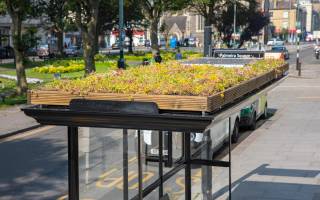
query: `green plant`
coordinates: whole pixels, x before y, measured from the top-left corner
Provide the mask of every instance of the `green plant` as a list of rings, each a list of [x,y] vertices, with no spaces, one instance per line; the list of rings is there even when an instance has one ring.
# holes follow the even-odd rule
[[[106,73],[102,74],[95,74],[82,79],[72,80],[58,80],[44,86],[44,89],[52,89],[70,92],[99,92],[114,93],[137,94],[166,95],[208,96],[209,96],[245,81],[276,68],[284,63],[284,61],[278,60],[263,60],[252,63],[240,68],[215,67],[211,65],[195,65],[187,66],[177,62],[167,62],[160,64],[155,64],[148,66],[133,67],[126,70],[110,70]]]

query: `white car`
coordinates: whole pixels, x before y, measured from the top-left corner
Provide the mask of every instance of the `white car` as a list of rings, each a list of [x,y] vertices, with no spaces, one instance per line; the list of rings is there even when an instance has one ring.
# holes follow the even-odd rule
[[[284,45],[284,41],[281,41],[283,40],[276,38],[274,38],[270,40],[267,42],[268,47],[269,46],[276,46],[274,45],[279,46],[283,46]]]

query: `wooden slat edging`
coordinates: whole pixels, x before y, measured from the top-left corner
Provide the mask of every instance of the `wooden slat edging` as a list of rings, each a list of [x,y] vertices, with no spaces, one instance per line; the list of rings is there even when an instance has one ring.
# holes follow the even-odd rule
[[[224,91],[208,97],[200,96],[188,96],[166,95],[162,95],[126,94],[104,93],[90,93],[84,94],[58,91],[50,90],[46,91],[42,90],[33,90],[28,92],[28,101],[32,104],[55,105],[68,105],[72,99],[111,100],[124,101],[156,102],[160,109],[171,110],[196,111],[202,111],[211,112],[218,109],[223,106],[230,103],[239,98],[263,86],[269,82],[282,76],[289,69],[289,64],[285,64],[272,71],[271,71],[227,89]]]

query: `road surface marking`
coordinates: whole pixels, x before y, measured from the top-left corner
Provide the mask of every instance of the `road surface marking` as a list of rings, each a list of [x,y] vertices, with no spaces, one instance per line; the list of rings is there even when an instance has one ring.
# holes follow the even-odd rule
[[[172,193],[175,195],[180,195],[184,194],[185,190],[185,181],[184,183],[185,177],[179,177],[176,179],[176,183],[180,188],[181,189],[177,192]],[[191,177],[191,179],[194,184],[199,182],[201,181],[200,177],[201,179],[201,170],[198,170],[195,175]]]
[[[57,200],[68,200],[68,195],[64,195],[64,196],[58,198]],[[96,199],[88,198],[82,198],[79,200],[94,200]]]
[[[55,126],[43,126],[45,127],[41,127],[30,131],[24,132],[26,133],[19,134],[0,140],[0,143],[5,142],[12,141],[25,138],[30,136],[35,135],[44,131],[46,131],[51,129]]]
[[[320,88],[320,86],[314,85],[315,86],[303,85],[279,85],[281,86],[277,86],[277,88]]]
[[[309,96],[305,96],[307,97],[296,97],[299,99],[320,99],[320,96],[313,96],[315,97]]]
[[[143,183],[146,182],[151,179],[154,175],[154,173],[152,172],[143,172],[143,177],[142,181]],[[130,187],[129,188],[130,190],[137,189],[139,184],[137,183],[134,184]],[[118,189],[122,189],[123,184],[119,186],[121,187],[122,188],[117,187]],[[139,177],[138,176],[137,172],[136,174],[136,177],[135,178]],[[130,181],[132,180],[127,180]],[[120,185],[116,185],[118,186]]]

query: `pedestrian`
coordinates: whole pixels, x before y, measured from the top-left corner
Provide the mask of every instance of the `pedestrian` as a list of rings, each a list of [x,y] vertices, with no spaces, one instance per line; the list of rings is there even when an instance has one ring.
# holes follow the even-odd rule
[[[154,61],[157,63],[161,63],[162,62],[162,58],[160,54],[160,50],[159,52],[158,50],[154,57]]]
[[[178,47],[175,57],[176,60],[182,60],[183,57],[181,52],[179,48]]]

